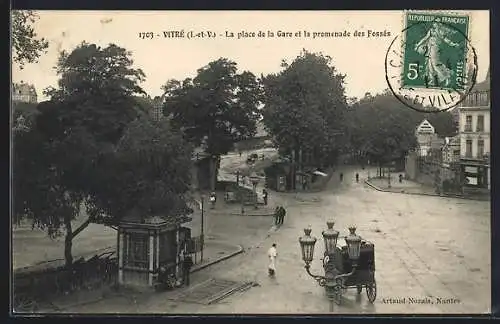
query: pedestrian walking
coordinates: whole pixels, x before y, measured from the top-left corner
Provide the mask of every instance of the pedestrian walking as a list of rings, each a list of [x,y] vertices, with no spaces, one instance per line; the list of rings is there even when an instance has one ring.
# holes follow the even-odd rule
[[[264,205],[267,205],[268,203],[268,193],[266,189],[263,189],[262,192],[263,199],[264,201]]]
[[[210,195],[209,199],[211,204],[211,209],[214,209],[215,207],[217,196],[216,198],[216,193],[214,192],[213,191]]]
[[[284,207],[282,206],[280,206],[279,220],[279,224],[282,225],[284,223],[284,219],[286,214],[286,211]]]
[[[339,178],[340,176],[340,182],[343,182],[343,173],[340,173]]]
[[[269,276],[275,276],[276,272],[276,262],[277,254],[276,243],[273,243],[271,247],[268,251],[269,262],[268,271]]]
[[[183,275],[183,281],[184,285],[189,286],[190,284],[190,272],[192,265],[193,267],[193,262],[192,258],[190,254],[187,254],[184,250],[183,255],[182,267]]]
[[[281,211],[280,206],[277,206],[275,209],[274,217],[274,221],[275,225],[278,225],[279,224],[280,216]]]
[[[357,172],[355,176],[356,178],[356,182],[359,182],[359,175]]]
[[[401,174],[399,174],[399,183],[402,183],[403,177],[403,175]]]

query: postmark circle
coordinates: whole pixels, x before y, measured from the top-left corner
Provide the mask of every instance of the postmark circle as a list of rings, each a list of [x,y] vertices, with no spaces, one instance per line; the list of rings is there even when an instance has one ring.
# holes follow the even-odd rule
[[[385,60],[385,74],[387,83],[392,94],[403,104],[412,109],[423,112],[435,112],[446,111],[460,104],[471,91],[476,83],[477,71],[477,57],[476,52],[467,36],[469,20],[467,16],[452,16],[443,14],[421,13],[406,13],[406,26],[399,35],[393,39],[386,53]]]

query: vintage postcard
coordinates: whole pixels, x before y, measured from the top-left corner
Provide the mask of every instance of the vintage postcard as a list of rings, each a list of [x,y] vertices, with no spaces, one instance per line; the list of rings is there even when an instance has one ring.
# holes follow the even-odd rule
[[[30,314],[243,314],[485,314],[491,312],[490,20],[489,11],[396,10],[392,11],[11,11],[12,64],[11,106],[12,138],[12,315],[19,316]]]

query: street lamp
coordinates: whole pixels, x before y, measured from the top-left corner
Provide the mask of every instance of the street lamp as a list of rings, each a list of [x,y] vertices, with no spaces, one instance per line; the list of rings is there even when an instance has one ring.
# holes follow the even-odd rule
[[[201,195],[201,233],[200,237],[201,243],[201,261],[203,261],[204,242],[204,202],[205,198],[204,195]]]
[[[325,246],[325,254],[328,255],[335,253],[335,249],[337,245],[338,235],[339,237],[339,232],[333,229],[334,223],[335,225],[334,221],[327,221],[327,230],[323,231],[322,235],[323,235]]]
[[[257,185],[260,179],[259,178],[255,172],[254,171],[250,177],[250,180],[253,186],[253,189],[255,196],[254,208],[257,209],[257,190],[256,192]]]
[[[356,227],[350,225],[349,229],[350,234],[345,237],[348,255],[352,263],[352,270],[348,273],[341,273],[337,266],[342,260],[342,251],[337,246],[337,241],[339,236],[339,232],[333,229],[334,221],[327,221],[327,230],[322,232],[325,243],[325,256],[323,260],[324,275],[313,275],[310,270],[310,265],[313,259],[314,253],[314,247],[317,239],[311,236],[312,229],[308,228],[304,229],[304,236],[300,237],[299,241],[302,253],[302,258],[305,263],[306,272],[317,281],[320,286],[325,287],[326,294],[330,301],[331,312],[333,310],[333,305],[334,301],[339,305],[342,297],[342,288],[345,288],[343,281],[355,273],[357,266],[357,262],[360,256],[361,238],[355,233]]]

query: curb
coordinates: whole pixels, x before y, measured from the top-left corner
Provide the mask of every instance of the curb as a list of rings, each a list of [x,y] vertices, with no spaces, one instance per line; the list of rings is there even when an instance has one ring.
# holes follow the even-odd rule
[[[232,212],[225,215],[238,216],[247,217],[245,216],[254,217],[263,217],[274,216],[274,213],[270,213],[254,214],[246,214],[248,213],[241,214],[241,212]]]
[[[244,248],[240,245],[237,245],[238,249],[237,251],[233,252],[221,257],[202,265],[195,267],[192,268],[190,272],[193,273],[201,270],[218,263],[228,259],[244,252]]]
[[[244,252],[244,248],[240,245],[237,245],[238,249],[237,250],[222,257],[216,259],[212,261],[197,267],[193,267],[190,272],[193,273],[201,270],[218,263],[228,259]],[[56,311],[64,311],[73,307],[75,307],[87,305],[97,303],[108,298],[103,296],[100,296],[94,299],[86,301],[74,303],[75,304],[66,305],[63,307],[59,307],[55,304],[54,307]]]
[[[444,194],[440,195],[439,194],[421,193],[408,192],[402,191],[402,192],[383,189],[380,188],[373,184],[368,180],[363,181],[369,186],[374,189],[381,192],[393,193],[411,195],[430,196],[435,197],[452,198],[469,200],[480,201],[488,201],[485,199],[480,199],[469,197],[457,195],[448,195]]]

